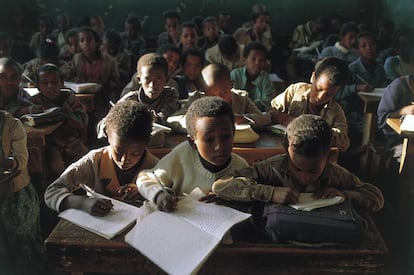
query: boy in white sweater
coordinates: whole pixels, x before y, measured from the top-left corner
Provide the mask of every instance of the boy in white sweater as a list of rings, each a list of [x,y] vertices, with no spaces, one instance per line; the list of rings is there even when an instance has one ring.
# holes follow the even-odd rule
[[[238,155],[232,153],[233,141],[235,129],[234,124],[234,117],[232,109],[230,105],[222,99],[218,97],[203,97],[193,102],[187,112],[186,119],[186,123],[188,134],[188,140],[180,144],[164,157],[159,162],[153,169],[141,172],[138,177],[137,182],[138,188],[141,194],[147,199],[156,203],[159,209],[165,211],[172,211],[176,208],[177,199],[176,195],[180,195],[184,193],[190,193],[194,188],[198,187],[207,194],[211,191],[211,187],[214,181],[239,169],[247,167],[246,161]],[[159,182],[166,187],[170,195],[165,195]]]

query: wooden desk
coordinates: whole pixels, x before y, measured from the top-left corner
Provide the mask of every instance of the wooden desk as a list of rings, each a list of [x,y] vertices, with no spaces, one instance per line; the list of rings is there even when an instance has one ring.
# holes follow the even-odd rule
[[[368,166],[369,152],[369,148],[370,144],[375,142],[376,133],[377,129],[377,111],[379,103],[381,98],[377,96],[372,96],[358,93],[358,95],[364,103],[364,120],[363,125],[362,148],[362,154],[360,164],[360,172],[362,177],[366,176]]]
[[[210,257],[201,269],[200,274],[273,274],[279,272],[285,274],[289,272],[318,274],[322,272],[326,274],[339,273],[354,273],[359,274],[374,273],[383,270],[385,255],[389,252],[373,221],[368,216],[369,231],[362,245],[351,247],[338,247],[312,248],[295,246],[286,244],[256,243],[236,241],[230,245],[220,245]],[[126,244],[123,240],[124,235],[118,236],[111,240],[107,240],[97,235],[83,229],[67,221],[61,220],[45,241],[49,265],[52,270],[67,271],[77,274],[84,272],[127,273],[142,274],[166,274],[140,253]]]
[[[401,122],[399,118],[387,118],[386,122],[388,126],[401,136],[403,139],[403,145],[401,158],[400,162],[400,166],[399,170],[400,174],[405,170],[407,170],[407,172],[411,172],[412,173],[408,173],[411,175],[413,173],[408,170],[414,168],[410,166],[409,163],[413,164],[414,162],[414,132],[406,131],[402,131],[400,128]]]
[[[89,112],[93,112],[95,108],[94,104],[94,100],[95,94],[91,93],[87,94],[83,94],[77,93],[75,95],[86,108],[86,111]]]

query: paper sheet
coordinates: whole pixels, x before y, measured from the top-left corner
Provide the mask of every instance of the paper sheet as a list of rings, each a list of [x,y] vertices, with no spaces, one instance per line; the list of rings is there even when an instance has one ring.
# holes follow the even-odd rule
[[[400,129],[403,131],[414,131],[414,115],[412,115],[408,114],[410,115],[405,115],[405,116],[400,126]]]
[[[341,196],[336,196],[332,198],[322,199],[316,199],[312,197],[314,193],[301,193],[299,198],[299,202],[295,204],[290,204],[289,206],[297,210],[306,211],[310,211],[314,209],[320,208],[333,205],[338,204],[344,201],[344,198],[340,197]]]

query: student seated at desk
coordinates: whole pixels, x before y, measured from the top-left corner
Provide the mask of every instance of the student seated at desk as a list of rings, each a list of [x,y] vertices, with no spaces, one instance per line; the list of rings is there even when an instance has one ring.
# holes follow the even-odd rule
[[[63,80],[59,69],[56,65],[48,63],[41,66],[37,71],[35,77],[36,85],[40,93],[31,98],[33,103],[47,109],[55,107],[59,107],[61,111],[65,114],[65,119],[62,125],[47,137],[46,146],[46,150],[48,165],[53,179],[57,178],[69,164],[77,160],[86,154],[89,150],[84,144],[80,137],[80,132],[88,126],[88,116],[84,107],[76,96],[71,92],[60,90],[63,86]]]
[[[39,201],[37,193],[34,187],[31,183],[27,167],[28,157],[26,135],[25,130],[20,121],[14,118],[8,113],[4,111],[0,111],[0,135],[1,139],[0,156],[0,169],[2,173],[6,170],[11,169],[18,170],[19,174],[8,182],[1,183],[0,202],[0,274],[36,274],[40,275],[45,274],[45,267],[46,261],[40,225],[40,218]]]
[[[43,111],[43,107],[38,105],[33,105],[28,99],[30,95],[19,87],[21,79],[22,70],[19,64],[13,59],[9,57],[0,58],[0,109],[7,111],[15,117],[19,118],[21,116],[28,113],[37,113]]]
[[[336,147],[341,151],[345,151],[349,146],[349,139],[347,133],[347,124],[345,115],[340,105],[333,100],[336,93],[345,83],[348,76],[349,70],[345,62],[335,57],[329,57],[317,63],[310,79],[311,84],[301,82],[291,85],[281,94],[274,98],[271,102],[272,108],[279,112],[272,113],[272,122],[281,124],[286,126],[296,117],[302,114],[311,114],[318,115],[325,119],[332,128],[332,136],[333,140],[332,145]]]
[[[137,182],[140,193],[147,199],[156,203],[159,209],[165,211],[172,211],[175,209],[177,200],[174,195],[180,195],[183,193],[190,193],[194,188],[198,187],[206,194],[211,191],[212,183],[219,178],[232,173],[236,170],[248,167],[245,160],[232,152],[234,135],[235,130],[234,125],[234,117],[232,109],[230,105],[222,99],[217,97],[203,97],[193,102],[187,112],[186,118],[186,122],[188,134],[188,140],[181,143],[168,154],[160,160],[158,164],[151,171],[144,171],[140,173]],[[167,196],[158,182],[157,177],[166,188],[171,192],[171,196]]]
[[[384,201],[381,191],[376,187],[368,183],[361,182],[359,178],[340,166],[328,161],[329,152],[331,148],[332,132],[328,123],[321,117],[315,115],[305,114],[295,119],[287,126],[287,135],[284,143],[286,154],[279,155],[268,159],[215,181],[212,188],[213,192],[220,198],[225,200],[244,201],[259,201],[280,204],[290,204],[297,203],[301,193],[314,193],[314,198],[331,198],[335,196],[340,196],[347,200],[351,200],[355,207],[377,212],[383,207]]]
[[[60,177],[49,186],[45,192],[45,202],[48,207],[58,212],[71,208],[81,209],[95,216],[104,216],[110,212],[112,205],[110,201],[77,195],[75,191],[79,189],[81,182],[101,194],[131,202],[141,199],[135,180],[140,170],[152,168],[159,160],[146,149],[152,129],[152,118],[151,114],[144,105],[135,101],[124,101],[116,104],[109,112],[106,119],[106,129],[109,145],[92,151],[68,167]]]
[[[399,162],[402,151],[402,140],[401,136],[387,126],[386,122],[387,118],[399,118],[408,114],[414,114],[414,74],[410,74],[396,79],[387,87],[380,101],[378,108],[378,126],[383,132],[385,136],[386,150],[390,155],[392,157]],[[413,50],[412,49],[414,55],[414,48]]]

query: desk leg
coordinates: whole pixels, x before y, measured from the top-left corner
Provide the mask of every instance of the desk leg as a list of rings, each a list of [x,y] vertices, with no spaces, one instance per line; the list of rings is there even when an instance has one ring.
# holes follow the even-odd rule
[[[362,143],[361,145],[362,151],[360,162],[360,175],[362,178],[366,178],[368,173],[367,174],[369,155],[369,145],[371,142],[371,138],[374,134],[375,128],[372,122],[373,122],[373,117],[374,117],[372,113],[365,113],[364,116],[363,128]]]

